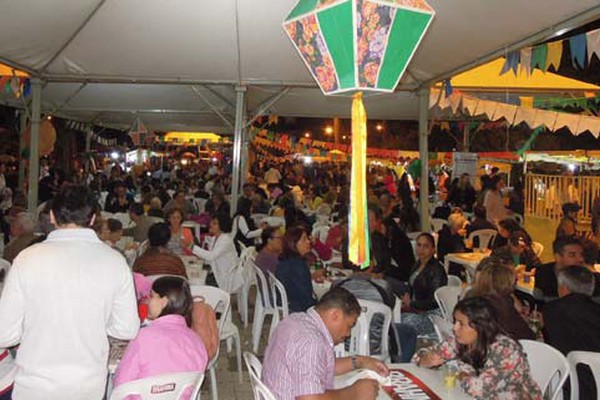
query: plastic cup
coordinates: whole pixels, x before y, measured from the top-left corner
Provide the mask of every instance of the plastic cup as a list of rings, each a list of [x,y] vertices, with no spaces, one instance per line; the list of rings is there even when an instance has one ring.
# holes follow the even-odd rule
[[[443,383],[445,387],[445,388],[450,390],[455,388],[458,375],[458,370],[456,366],[447,364],[443,366]]]

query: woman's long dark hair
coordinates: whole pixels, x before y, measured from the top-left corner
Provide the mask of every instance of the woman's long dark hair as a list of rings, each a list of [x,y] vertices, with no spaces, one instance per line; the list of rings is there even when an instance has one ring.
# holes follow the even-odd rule
[[[188,326],[191,326],[191,314],[193,302],[188,282],[183,278],[172,276],[167,276],[156,279],[153,283],[152,290],[155,292],[161,297],[167,297],[168,303],[161,312],[160,317],[173,314],[180,315],[184,317]]]
[[[308,234],[303,226],[294,226],[287,229],[285,234],[283,238],[283,250],[280,256],[280,260],[283,260],[297,258],[303,258],[298,252],[296,245],[304,233]]]
[[[498,321],[498,313],[489,299],[482,297],[472,297],[459,301],[454,310],[454,315],[459,312],[465,315],[469,319],[469,324],[477,333],[477,340],[471,348],[465,345],[458,344],[458,354],[460,359],[464,362],[474,367],[477,372],[481,370],[486,362],[489,348],[495,341],[497,336],[501,333]]]

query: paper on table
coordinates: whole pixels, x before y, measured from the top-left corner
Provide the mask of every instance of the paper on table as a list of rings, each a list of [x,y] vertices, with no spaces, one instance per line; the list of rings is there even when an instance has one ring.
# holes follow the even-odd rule
[[[387,386],[391,384],[391,382],[388,377],[384,377],[380,375],[376,372],[372,370],[364,369],[359,369],[347,373],[342,375],[336,376],[334,382],[334,388],[339,389],[344,388],[350,386],[360,379],[369,379],[376,380],[380,385]]]

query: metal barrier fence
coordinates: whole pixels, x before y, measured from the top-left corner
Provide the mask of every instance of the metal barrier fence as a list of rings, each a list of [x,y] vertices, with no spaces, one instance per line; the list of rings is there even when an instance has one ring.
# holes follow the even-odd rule
[[[550,219],[554,220],[558,220],[562,218],[562,212],[561,208],[563,203],[570,202],[577,203],[582,207],[580,211],[578,221],[581,223],[587,223],[591,222],[591,212],[594,199],[600,196],[600,176],[574,176],[531,174],[525,174],[525,215]]]

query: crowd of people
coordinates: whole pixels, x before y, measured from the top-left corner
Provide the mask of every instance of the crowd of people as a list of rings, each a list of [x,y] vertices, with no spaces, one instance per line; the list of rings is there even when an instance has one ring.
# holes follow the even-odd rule
[[[402,322],[392,324],[389,332],[378,332],[390,336],[390,360],[432,367],[456,360],[463,389],[475,398],[541,398],[518,339],[542,339],[565,354],[573,350],[600,351],[595,328],[600,325],[599,305],[591,299],[599,292],[600,280],[593,269],[599,254],[597,243],[577,230],[578,205],[568,202],[552,248],[555,262],[542,265],[538,246],[514,215],[523,213],[521,200],[512,198],[508,208],[503,197],[504,176],[496,171],[482,177],[477,191],[466,173],[452,181],[439,179],[431,185],[446,195],[431,215],[446,221],[439,231],[420,231],[420,215],[416,208],[419,182],[401,168],[371,167],[367,175],[371,261],[365,270],[348,261],[348,227],[349,179],[346,165],[258,160],[249,167],[239,199],[231,199],[231,165],[210,162],[138,168],[126,172],[118,165],[94,173],[69,176],[51,168],[40,184],[40,206],[35,214],[27,212],[18,197],[13,198],[1,221],[7,242],[3,257],[12,263],[0,300],[0,348],[11,349],[8,359],[16,352],[17,373],[11,396],[16,399],[100,399],[105,391],[108,336],[131,341],[114,377],[115,386],[145,377],[171,372],[204,371],[214,352],[214,343],[192,326],[206,324],[195,312],[182,257],[195,255],[212,267],[206,282],[231,294],[239,293],[253,275],[237,261],[245,247],[256,246],[255,265],[267,274],[271,273],[285,286],[291,315],[277,326],[265,350],[262,379],[278,399],[347,398],[375,399],[378,386],[364,379],[334,394],[333,377],[356,368],[370,368],[384,375],[389,372],[383,363],[369,357],[334,358],[333,347],[346,340],[361,311],[357,299],[380,302],[393,310],[398,302],[402,310]],[[430,316],[442,316],[434,292],[448,283],[450,274],[460,278],[465,288],[454,311],[454,338],[439,343]],[[472,279],[461,265],[450,263],[448,271],[443,264],[448,254],[469,252],[481,245],[467,240],[469,234],[484,229],[498,231]],[[350,276],[332,282],[332,289],[319,299],[312,284],[328,279],[321,262],[334,262]],[[515,290],[515,282],[521,267],[536,277],[534,297]],[[266,215],[282,221],[277,227],[261,221]],[[200,236],[183,222],[190,221],[201,227]],[[118,214],[126,214],[133,226],[123,226]],[[136,255],[128,267],[127,252],[133,250]],[[152,281],[147,276],[169,275]],[[582,387],[593,381],[584,377]]]

